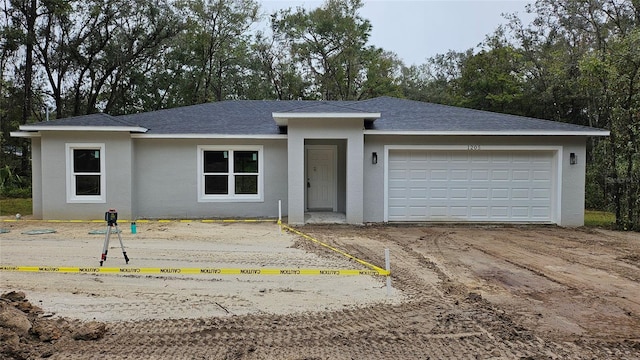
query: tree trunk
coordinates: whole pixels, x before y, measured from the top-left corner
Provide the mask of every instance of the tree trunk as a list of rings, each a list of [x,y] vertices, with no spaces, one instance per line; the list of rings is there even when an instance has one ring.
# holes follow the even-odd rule
[[[36,36],[35,25],[37,14],[37,4],[36,0],[30,0],[27,8],[24,9],[24,13],[26,22],[26,28],[27,34],[25,52],[25,73],[24,77],[25,81],[24,88],[24,98],[22,111],[21,124],[26,124],[31,116],[32,110],[33,55],[34,51],[34,45],[36,41]],[[28,173],[30,165],[30,156],[28,143],[25,141],[22,145],[21,168],[21,173],[24,174]]]

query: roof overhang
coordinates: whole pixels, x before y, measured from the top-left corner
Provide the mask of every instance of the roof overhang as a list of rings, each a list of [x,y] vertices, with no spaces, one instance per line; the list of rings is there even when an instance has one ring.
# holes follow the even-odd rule
[[[131,134],[131,138],[156,139],[287,139],[287,134]]]
[[[54,125],[21,125],[19,130],[26,131],[91,131],[114,132],[127,132],[144,133],[148,131],[146,128],[137,126],[76,126]]]
[[[37,138],[41,137],[41,133],[37,132],[17,131],[15,132],[10,132],[10,136],[12,137],[21,138]]]
[[[463,136],[585,136],[589,137],[594,136],[609,136],[611,132],[604,130],[574,131],[548,130],[550,131],[540,130],[530,130],[492,131],[442,131],[438,130],[428,131],[401,131],[379,130],[365,130],[364,135],[414,135]]]
[[[379,113],[372,113],[356,112],[352,113],[348,112],[343,113],[327,112],[329,113],[317,112],[318,113],[310,112],[275,112],[271,115],[278,126],[288,126],[288,121],[291,119],[358,119],[375,121],[373,120],[380,118],[381,114]]]

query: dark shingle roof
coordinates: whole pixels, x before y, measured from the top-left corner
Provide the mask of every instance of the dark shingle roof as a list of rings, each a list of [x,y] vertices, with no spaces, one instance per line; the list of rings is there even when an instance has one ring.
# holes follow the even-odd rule
[[[334,102],[324,101],[317,101],[310,104],[308,102],[304,102],[303,106],[298,107],[288,110],[279,112],[286,113],[306,113],[310,114],[317,113],[360,113],[364,114],[371,113],[371,110],[357,109],[353,107],[345,106],[342,102],[332,101]]]
[[[95,113],[97,114],[84,115],[66,118],[58,119],[47,122],[38,123],[38,125],[65,126],[78,126],[111,127],[132,126],[136,126],[136,124],[129,123],[121,117],[117,117],[102,113]]]
[[[423,131],[446,132],[470,132],[479,131],[486,132],[525,131],[591,131],[599,129],[559,122],[471,109],[388,97],[380,97],[351,104],[350,106],[361,109],[368,108],[379,109],[381,117],[372,124],[371,130],[392,131]]]
[[[291,101],[257,100],[224,101],[115,117],[103,114],[97,114],[52,121],[41,125],[112,126],[139,126],[150,130],[146,134],[209,134],[232,135],[273,135],[282,133],[273,118],[272,113],[328,113],[332,112],[347,113],[381,113],[380,118],[369,124],[367,129],[388,132],[405,132],[410,131],[454,133],[477,132],[494,132],[498,134],[506,132],[529,132],[533,131],[586,133],[601,130],[587,127],[558,122],[415,101],[388,97],[381,97],[362,101]]]
[[[248,100],[246,101],[223,101],[163,110],[124,116],[127,121],[134,122],[148,129],[148,134],[224,134],[237,135],[246,134],[261,135],[280,134],[279,128],[272,117],[272,112],[286,111],[301,106],[301,101],[270,101]]]

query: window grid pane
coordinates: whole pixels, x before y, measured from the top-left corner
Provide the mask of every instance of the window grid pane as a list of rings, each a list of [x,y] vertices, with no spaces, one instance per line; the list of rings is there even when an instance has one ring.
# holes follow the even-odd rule
[[[258,193],[258,175],[235,175],[235,194],[252,194],[254,195]]]
[[[234,173],[258,173],[258,151],[234,151]]]
[[[229,151],[204,151],[204,173],[229,173]]]
[[[77,196],[82,195],[100,195],[100,175],[75,175],[75,191]]]
[[[229,194],[228,183],[228,176],[224,175],[205,175],[205,194],[227,195]]]
[[[75,173],[100,173],[100,149],[73,149],[73,168]]]

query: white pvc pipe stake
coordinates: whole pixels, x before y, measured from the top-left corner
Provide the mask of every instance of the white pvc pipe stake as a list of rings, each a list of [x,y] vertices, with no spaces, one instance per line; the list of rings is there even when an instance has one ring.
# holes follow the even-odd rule
[[[390,253],[388,248],[386,248],[385,251],[385,268],[389,273],[386,278],[387,292],[387,296],[391,296],[391,285],[390,266]]]

